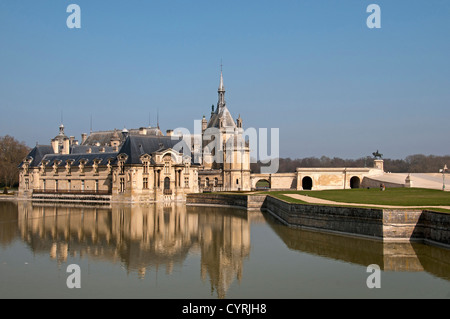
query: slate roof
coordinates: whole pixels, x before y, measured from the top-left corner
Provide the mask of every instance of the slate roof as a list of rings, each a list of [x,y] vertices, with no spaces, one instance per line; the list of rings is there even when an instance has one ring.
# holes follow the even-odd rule
[[[138,135],[134,136],[129,136],[119,151],[118,154],[124,153],[128,155],[128,160],[127,158],[126,164],[141,164],[140,156],[147,154],[151,155],[153,153],[159,151],[163,151],[171,148],[176,151],[181,152],[185,154],[189,154],[190,150],[189,146],[181,139],[172,139],[172,137],[164,136],[146,136]]]
[[[235,129],[236,125],[227,107],[223,106],[224,107],[218,107],[215,113],[213,113],[209,121],[207,128],[216,127],[214,128],[219,128],[220,126],[220,121],[222,118],[223,122],[223,126],[226,127],[231,127]]]
[[[111,142],[111,138],[113,138],[115,134],[119,137],[121,143],[125,141],[125,138],[120,130],[113,130],[109,131],[105,131],[91,132],[84,143],[81,145],[97,145],[97,142],[101,146],[107,145]],[[143,136],[163,136],[163,135],[159,128],[155,127],[145,127],[146,133],[145,135],[140,134],[140,129],[131,129],[127,130],[129,136],[133,136],[138,135]]]
[[[118,152],[113,152],[111,147],[105,147],[105,152],[98,152],[99,147],[85,145],[73,147],[70,154],[55,154],[52,147],[47,145],[40,145],[35,147],[29,154],[33,159],[31,163],[30,167],[38,167],[44,159],[48,162],[46,167],[52,167],[55,160],[60,160],[59,167],[64,167],[67,160],[73,160],[72,166],[78,166],[81,160],[86,160],[85,166],[92,166],[96,159],[100,160],[99,166],[107,165],[109,159],[113,159],[112,164],[117,164],[117,155],[124,153],[128,155],[126,164],[141,164],[140,156],[144,154],[151,154],[158,151],[163,151],[170,148],[190,156],[190,147],[181,139],[167,136],[145,135],[130,135],[126,140]],[[92,153],[85,153],[88,148],[92,149]],[[20,168],[23,164],[22,162],[19,166]]]
[[[91,149],[91,153],[100,153],[100,149],[103,148],[105,153],[114,153],[113,147],[109,146],[100,146],[82,145],[76,145],[71,147],[71,154],[87,154],[89,149]]]
[[[102,160],[99,162],[99,166],[103,166],[107,165],[109,159],[115,159],[118,154],[117,151],[113,153],[101,153],[79,154],[49,154],[44,156],[43,160],[49,161],[46,167],[52,167],[55,160],[61,161],[58,166],[63,168],[66,164],[66,160],[73,160],[72,166],[76,166],[80,165],[80,160],[86,160],[85,165],[87,167],[93,165],[95,159]]]
[[[48,145],[36,145],[30,152],[27,156],[33,158],[32,163],[31,161],[30,167],[34,167],[38,166],[43,158],[48,154],[54,154],[54,152],[52,146]],[[23,161],[19,166],[19,168],[23,166]]]

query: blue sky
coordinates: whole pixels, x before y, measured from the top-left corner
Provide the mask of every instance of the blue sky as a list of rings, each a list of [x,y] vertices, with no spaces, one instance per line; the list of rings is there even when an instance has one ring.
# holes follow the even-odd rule
[[[440,155],[450,154],[450,129],[450,0],[390,1],[336,0],[182,1],[137,1],[48,0],[44,1],[0,0],[0,136],[8,134],[32,147],[36,142],[47,144],[57,134],[62,114],[67,135],[79,136],[84,132],[89,132],[91,115],[94,130],[136,128],[156,123],[157,110],[162,131],[183,126],[193,131],[193,121],[209,115],[212,104],[216,104],[222,58],[227,104],[234,118],[241,114],[246,128],[280,128],[280,156],[295,158],[326,155],[330,157],[357,158],[369,155],[377,149],[388,158],[399,158],[418,153]],[[68,29],[66,7],[73,2],[81,7],[81,29]],[[373,2],[381,7],[381,29],[368,29],[366,7]]]

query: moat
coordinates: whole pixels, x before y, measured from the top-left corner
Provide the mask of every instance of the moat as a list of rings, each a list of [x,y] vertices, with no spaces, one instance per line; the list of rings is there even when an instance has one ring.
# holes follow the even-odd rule
[[[167,204],[131,205],[115,204],[100,206],[52,204],[27,201],[0,201],[0,298],[247,298],[450,298],[450,249],[415,243],[396,243],[290,228],[281,224],[268,213],[229,208],[187,206],[183,204]],[[81,288],[69,289],[67,285],[67,267],[73,264],[80,265]],[[368,289],[368,265],[379,265],[381,288]]]

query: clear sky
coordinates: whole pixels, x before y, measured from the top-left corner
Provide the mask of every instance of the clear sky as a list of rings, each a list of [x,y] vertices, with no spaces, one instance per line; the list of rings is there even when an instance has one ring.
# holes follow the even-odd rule
[[[156,124],[157,109],[162,132],[178,127],[193,129],[193,121],[210,115],[211,105],[217,103],[217,92],[222,58],[228,108],[235,119],[240,113],[246,128],[280,128],[280,157],[299,158],[313,156],[356,158],[367,156],[378,149],[387,158],[399,158],[418,153],[440,155],[450,155],[450,0],[339,0],[221,0],[130,0],[126,1],[76,0],[0,0],[0,136],[8,134],[30,146],[49,143],[58,132],[62,113],[67,135],[80,137],[82,132],[89,132],[91,117],[93,130],[132,128]],[[368,29],[366,8],[373,2],[381,7],[381,29]],[[68,5],[74,3],[81,7],[81,29],[69,29],[66,24]]]

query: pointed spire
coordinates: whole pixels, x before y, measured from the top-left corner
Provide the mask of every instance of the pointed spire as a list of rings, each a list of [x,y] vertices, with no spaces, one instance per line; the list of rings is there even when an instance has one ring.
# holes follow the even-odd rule
[[[217,110],[216,112],[220,112],[221,109],[226,106],[225,97],[225,90],[223,78],[223,73],[222,69],[223,65],[221,63],[221,68],[220,83],[218,91],[219,98]]]
[[[220,79],[219,92],[225,92],[225,90],[223,78],[223,65],[221,61],[221,72]]]
[[[220,83],[219,88],[219,92],[225,92],[225,90],[223,78],[223,73],[221,70]]]

